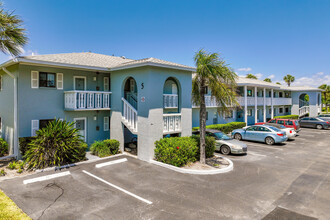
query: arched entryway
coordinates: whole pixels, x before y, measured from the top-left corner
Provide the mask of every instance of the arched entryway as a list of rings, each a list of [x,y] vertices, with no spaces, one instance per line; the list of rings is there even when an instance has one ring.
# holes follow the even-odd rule
[[[299,98],[299,108],[303,107],[304,106],[309,106],[309,95],[305,93],[304,93],[300,95]]]
[[[176,79],[175,79],[171,77],[165,81],[163,89],[163,103],[164,113],[179,113],[180,111],[180,105],[179,84]]]
[[[124,87],[124,98],[136,109],[138,108],[137,103],[137,96],[138,98],[137,89],[137,85],[135,79],[133,77],[129,77],[126,81]]]

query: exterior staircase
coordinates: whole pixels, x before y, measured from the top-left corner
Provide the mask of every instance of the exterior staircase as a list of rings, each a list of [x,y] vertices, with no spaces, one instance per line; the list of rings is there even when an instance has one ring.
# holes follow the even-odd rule
[[[137,125],[138,119],[137,109],[124,98],[122,98],[123,105],[122,122],[131,132],[131,133],[136,134],[138,133],[138,129]]]
[[[299,108],[299,117],[302,117],[308,114],[309,114],[309,106],[303,106]]]

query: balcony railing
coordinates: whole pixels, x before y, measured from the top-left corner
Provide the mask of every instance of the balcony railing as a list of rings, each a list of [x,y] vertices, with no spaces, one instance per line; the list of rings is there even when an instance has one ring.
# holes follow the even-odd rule
[[[292,105],[292,99],[290,98],[273,98],[273,105]],[[247,97],[247,105],[250,106],[254,106],[255,104],[255,97]],[[264,98],[262,97],[257,97],[257,106],[264,105]],[[238,103],[242,106],[244,106],[245,105],[244,98],[245,97],[237,97]],[[271,103],[272,101],[270,97],[266,97],[266,106],[271,106]]]
[[[164,123],[163,133],[167,134],[172,133],[181,132],[181,114],[163,114],[163,125]]]
[[[164,108],[178,108],[178,95],[176,94],[163,94],[163,104]]]
[[[64,94],[65,97],[64,100],[65,109],[68,110],[109,110],[111,101],[110,98],[111,92],[93,91],[65,91]]]

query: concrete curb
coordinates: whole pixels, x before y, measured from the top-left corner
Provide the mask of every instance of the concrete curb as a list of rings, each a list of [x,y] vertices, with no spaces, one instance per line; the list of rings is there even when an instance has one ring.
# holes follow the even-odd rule
[[[203,175],[213,175],[218,174],[225,173],[229,172],[233,170],[233,163],[230,159],[223,157],[222,158],[229,162],[229,166],[225,168],[220,169],[208,170],[200,170],[186,169],[163,163],[158,161],[152,160],[151,159],[150,163],[178,172],[186,174]]]

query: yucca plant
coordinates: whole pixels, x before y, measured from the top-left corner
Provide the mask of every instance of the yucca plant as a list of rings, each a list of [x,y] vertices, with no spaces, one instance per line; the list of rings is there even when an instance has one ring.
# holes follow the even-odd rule
[[[74,123],[70,122],[62,121],[57,119],[51,122],[45,127],[36,132],[37,136],[33,139],[29,145],[28,151],[26,152],[25,157],[28,169],[41,169],[50,166],[59,166],[72,163],[83,160],[85,159],[87,144],[83,141],[81,137],[78,133],[78,129],[74,128]]]

